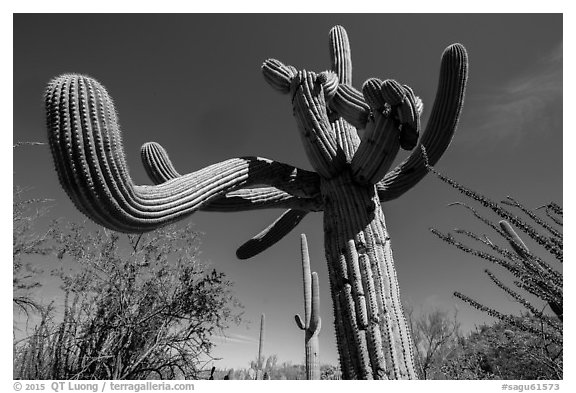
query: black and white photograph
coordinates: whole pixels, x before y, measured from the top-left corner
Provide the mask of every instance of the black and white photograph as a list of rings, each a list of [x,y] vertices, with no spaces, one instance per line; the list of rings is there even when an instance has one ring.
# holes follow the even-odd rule
[[[442,380],[444,392],[464,380],[480,391],[565,390],[563,324],[563,36],[566,22],[562,12],[513,13],[405,13],[379,12],[337,13],[337,7],[309,14],[304,6],[281,13],[69,13],[17,12],[13,13],[12,158],[13,194],[12,383],[13,390],[80,391],[236,390],[269,389],[253,380],[372,380],[366,389],[387,389],[386,380]],[[207,380],[231,380],[231,387]]]

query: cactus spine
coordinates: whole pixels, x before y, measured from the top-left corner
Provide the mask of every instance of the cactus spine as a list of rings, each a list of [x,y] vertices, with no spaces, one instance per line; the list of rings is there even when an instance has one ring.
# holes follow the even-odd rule
[[[301,236],[301,247],[304,290],[304,310],[305,308],[304,321],[297,313],[295,316],[296,323],[300,329],[305,331],[305,355],[306,375],[308,380],[320,380],[319,346],[319,342],[318,338],[321,327],[321,319],[319,313],[319,307],[320,301],[318,276],[316,272],[311,272],[307,241],[306,237],[303,233]]]
[[[331,69],[318,74],[285,65],[276,60],[267,60],[262,67],[265,79],[274,89],[291,97],[292,108],[306,153],[315,171],[311,172],[260,157],[233,158],[181,176],[170,166],[159,167],[168,158],[151,144],[144,148],[144,164],[156,185],[150,186],[136,185],[131,178],[127,167],[114,105],[107,91],[94,79],[80,75],[63,75],[49,82],[45,97],[49,143],[60,183],[76,207],[95,222],[110,229],[131,233],[142,233],[185,218],[198,210],[217,211],[233,211],[280,207],[300,211],[284,216],[258,236],[257,246],[249,249],[245,256],[249,257],[271,246],[297,225],[304,212],[324,211],[325,247],[341,367],[344,379],[416,379],[411,339],[402,308],[390,243],[381,203],[397,198],[417,184],[428,173],[420,147],[414,149],[408,158],[388,172],[399,147],[409,149],[415,144],[426,147],[430,165],[434,165],[448,147],[456,128],[462,106],[468,69],[467,54],[462,44],[452,44],[443,52],[437,93],[425,130],[419,135],[419,117],[422,105],[409,87],[388,81],[371,80],[365,83],[361,93],[353,87],[351,53],[347,33],[341,26],[335,26],[329,34]],[[365,128],[369,137],[361,141],[355,128]]]

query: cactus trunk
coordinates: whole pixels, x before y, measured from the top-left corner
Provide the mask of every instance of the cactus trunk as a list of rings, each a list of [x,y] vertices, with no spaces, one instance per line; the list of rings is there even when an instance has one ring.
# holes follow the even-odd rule
[[[398,282],[394,266],[389,237],[383,213],[375,186],[361,186],[354,182],[350,173],[346,173],[331,179],[323,179],[321,186],[325,207],[324,219],[325,249],[329,270],[331,292],[334,308],[336,334],[342,372],[344,379],[416,379],[411,338],[401,304]]]
[[[305,351],[306,373],[307,380],[320,380],[319,344],[318,334],[314,334],[307,330],[305,336]]]

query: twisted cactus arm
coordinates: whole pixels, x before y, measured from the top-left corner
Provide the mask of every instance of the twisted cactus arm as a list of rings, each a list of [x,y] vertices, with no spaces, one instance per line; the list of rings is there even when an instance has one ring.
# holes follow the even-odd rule
[[[351,163],[352,174],[356,180],[363,184],[374,184],[382,178],[391,165],[398,152],[400,147],[399,132],[400,132],[399,125],[388,113],[385,113],[388,109],[380,90],[382,82],[375,78],[372,78],[365,82],[363,88],[363,93],[372,109],[373,117],[368,123],[364,137]]]
[[[420,124],[421,102],[418,110],[417,98],[408,86],[403,86],[393,80],[386,80],[382,82],[376,78],[371,78],[363,84],[363,94],[371,109],[371,115],[366,125],[366,133],[351,164],[353,177],[361,184],[376,184],[382,179],[395,159],[400,147],[406,150],[414,149],[418,140]]]
[[[321,198],[299,198],[272,187],[261,188],[247,189],[234,191],[213,200],[200,209],[204,211],[235,211],[283,207],[290,207],[281,216],[266,228],[239,248],[236,254],[239,259],[248,259],[268,249],[279,241],[295,228],[309,211],[321,211]],[[142,162],[149,176],[157,185],[177,177],[181,176],[175,169],[165,149],[156,142],[148,142],[142,146],[141,151]]]
[[[297,197],[273,187],[266,187],[262,188],[250,188],[234,191],[209,201],[206,205],[202,206],[201,211],[228,212],[246,211],[259,209],[276,208],[294,210],[300,210],[306,212],[315,212],[323,210],[322,203],[320,197],[312,198],[303,198]]]
[[[340,84],[333,99],[329,103],[329,108],[335,112],[356,128],[361,129],[365,128],[370,115],[370,107],[365,101],[361,93],[353,87],[348,85]]]
[[[145,232],[173,222],[190,215],[212,199],[239,188],[257,184],[266,184],[295,195],[308,195],[314,192],[317,175],[288,165],[257,157],[237,158],[218,163],[156,186],[139,186],[134,184],[128,172],[115,110],[112,100],[103,86],[93,79],[85,76],[65,74],[49,82],[45,98],[47,115],[48,137],[60,183],[78,209],[99,224],[121,232]]]
[[[305,331],[306,374],[308,380],[320,379],[319,348],[318,336],[321,329],[321,319],[319,313],[320,300],[319,297],[319,286],[318,277],[316,272],[311,272],[307,241],[306,237],[303,233],[301,236],[301,248],[303,275],[304,297],[304,310],[305,308],[304,321],[297,313],[295,316],[296,323],[300,329]]]
[[[345,158],[342,149],[337,145],[335,134],[331,126],[326,113],[326,105],[321,80],[312,72],[302,71],[293,79],[293,83],[296,87],[293,96],[294,113],[308,156],[315,170],[323,177],[329,178],[339,173],[345,164]]]
[[[318,211],[322,210],[322,205],[319,196],[319,188],[310,193],[307,197],[298,197],[274,187],[261,187],[236,190],[214,199],[205,205],[201,207],[201,211],[216,211],[221,212],[240,211],[270,208],[285,208],[302,210],[307,211]],[[155,142],[148,142],[143,145],[141,149],[141,154],[142,162],[149,177],[156,184],[161,184],[181,176],[174,167],[165,149],[159,144]],[[317,179],[315,184],[319,184],[319,179]]]
[[[366,103],[361,93],[352,86],[352,67],[351,52],[349,40],[346,30],[341,26],[334,26],[329,33],[329,50],[331,65],[331,69],[338,75],[339,81],[339,85],[334,98],[329,101],[329,107],[340,115],[348,122],[357,128],[364,128],[368,119],[370,112],[370,108]]]
[[[271,224],[260,233],[238,248],[236,254],[239,259],[248,259],[266,250],[275,244],[283,238],[293,229],[298,225],[308,212],[300,210],[290,209],[283,213],[280,217]]]
[[[261,69],[265,80],[273,89],[283,94],[287,94],[290,92],[292,79],[296,76],[297,72],[295,68],[291,66],[287,66],[278,60],[274,59],[268,59],[263,64]]]
[[[335,133],[339,145],[344,152],[347,164],[351,163],[361,142],[355,127],[365,122],[369,113],[369,107],[363,101],[362,95],[351,86],[352,82],[352,65],[350,45],[346,30],[341,26],[334,26],[329,33],[329,54],[332,72],[336,74],[338,83],[336,87],[336,92],[327,97],[328,106],[330,109],[331,123]],[[338,110],[334,111],[334,108],[347,112],[348,116],[344,116],[351,122],[346,121],[338,114]],[[347,101],[348,105],[343,104]]]
[[[327,73],[320,77],[313,72],[301,71],[294,74],[294,70],[274,59],[269,59],[264,62],[262,69],[265,80],[276,90],[286,94],[291,91],[294,110],[301,138],[307,154],[313,167],[321,176],[329,178],[338,173],[345,163],[343,151],[339,148],[334,131],[331,126],[326,114],[325,94],[322,85],[333,86],[333,81]]]
[[[468,70],[468,60],[465,48],[459,44],[453,44],[444,51],[441,65],[439,85],[436,97],[426,129],[420,141],[428,150],[432,148],[434,152],[433,159],[437,162],[449,145],[457,125],[463,102]],[[329,107],[358,128],[368,128],[368,140],[373,144],[374,140],[370,141],[370,133],[374,138],[376,128],[370,125],[370,113],[374,114],[377,109],[368,105],[367,100],[375,97],[365,90],[375,90],[373,85],[369,84],[364,87],[364,97],[350,86],[340,84],[334,97],[329,103]],[[401,195],[419,182],[426,175],[426,169],[419,149],[415,149],[411,156],[383,178],[377,185],[381,200],[386,201],[394,199]],[[402,131],[400,135],[400,143],[403,148],[410,149],[415,146],[418,136],[419,122],[417,113],[421,111],[421,102],[409,87],[405,86],[406,98],[411,105],[403,105],[400,113],[404,115]],[[373,158],[368,160],[366,151],[362,151],[358,161],[373,162]],[[360,183],[367,179],[378,180],[376,176],[365,175],[360,177]],[[407,122],[407,118],[414,118],[413,125]],[[349,51],[343,51],[342,56],[349,55]],[[386,149],[386,157],[391,156]],[[383,174],[379,170],[378,177]]]
[[[464,47],[460,44],[454,44],[447,47],[442,56],[438,88],[436,96],[426,128],[420,140],[420,145],[425,146],[429,159],[430,165],[434,165],[440,158],[448,147],[451,141],[457,126],[463,103],[468,73],[468,56]],[[395,199],[413,187],[426,175],[427,171],[421,150],[417,147],[409,157],[390,172],[377,184],[378,194],[382,202]]]
[[[464,95],[468,72],[468,58],[465,48],[459,44],[453,44],[443,52],[441,65],[439,83],[436,97],[426,129],[421,139],[420,143],[433,152],[430,156],[432,162],[437,162],[449,145],[456,128],[463,103]],[[329,102],[329,107],[357,128],[364,128],[369,125],[370,113],[374,113],[374,108],[370,108],[363,95],[350,86],[351,80],[351,63],[348,39],[344,29],[340,26],[335,26],[330,33],[330,44],[333,69],[338,73],[347,72],[344,76],[339,74],[340,80],[336,95]],[[396,198],[411,188],[421,180],[427,172],[419,149],[415,149],[411,156],[383,178],[377,185],[381,201],[388,201]],[[412,128],[417,131],[420,125],[416,122],[412,127],[403,126],[403,130],[411,130],[400,134],[400,143],[407,149],[413,148],[417,139],[417,133],[411,132]],[[402,108],[410,109],[412,118],[421,111],[422,103],[408,87],[404,86],[411,105]],[[348,64],[340,68],[339,64]],[[403,111],[406,115],[411,114],[407,111]]]

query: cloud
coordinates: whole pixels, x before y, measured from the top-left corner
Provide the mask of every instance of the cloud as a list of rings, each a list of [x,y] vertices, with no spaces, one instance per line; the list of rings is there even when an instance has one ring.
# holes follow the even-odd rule
[[[563,82],[562,71],[563,47],[561,43],[537,63],[502,86],[491,88],[488,92],[470,97],[472,106],[476,108],[471,120],[474,124],[473,131],[468,133],[476,138],[505,139],[509,142],[514,142],[530,133],[542,133],[550,132],[551,128],[561,128],[562,120],[562,100]]]
[[[249,344],[255,344],[259,342],[255,338],[238,334],[229,334],[227,335],[219,335],[213,336],[214,339],[220,341],[224,343]]]

